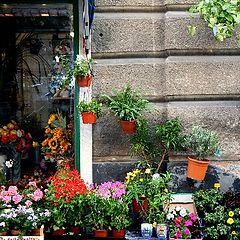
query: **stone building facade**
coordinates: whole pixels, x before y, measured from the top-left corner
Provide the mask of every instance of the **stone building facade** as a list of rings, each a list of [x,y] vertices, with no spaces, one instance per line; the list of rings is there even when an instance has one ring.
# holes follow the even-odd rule
[[[223,154],[220,160],[213,160],[205,182],[205,186],[212,186],[213,181],[221,181],[224,190],[231,188],[240,189],[240,183],[238,178],[240,171],[240,115],[240,49],[234,39],[229,39],[222,43],[216,41],[211,31],[201,19],[198,14],[190,14],[187,10],[196,0],[98,0],[93,28],[92,49],[92,55],[96,62],[94,66],[95,77],[93,87],[93,96],[97,97],[106,93],[111,93],[113,88],[119,89],[129,83],[136,89],[140,90],[143,95],[152,102],[154,111],[148,113],[147,118],[153,123],[157,123],[169,118],[179,117],[186,129],[196,124],[203,124],[219,133],[222,143]],[[94,180],[99,181],[103,179],[120,179],[127,170],[133,166],[134,160],[130,157],[129,146],[129,138],[122,134],[116,119],[106,112],[99,120],[97,125],[93,129],[93,158]],[[173,157],[168,164],[168,169],[174,172],[175,189],[186,189],[190,186],[186,183],[186,159],[181,157]],[[195,24],[198,30],[194,38],[188,34],[186,27],[191,24]]]

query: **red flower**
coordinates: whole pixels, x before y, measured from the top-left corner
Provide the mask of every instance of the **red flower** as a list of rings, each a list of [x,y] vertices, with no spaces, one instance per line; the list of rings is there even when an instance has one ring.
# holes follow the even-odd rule
[[[3,136],[2,135],[1,140],[3,144],[7,144],[9,142],[9,138],[6,134],[5,136]]]

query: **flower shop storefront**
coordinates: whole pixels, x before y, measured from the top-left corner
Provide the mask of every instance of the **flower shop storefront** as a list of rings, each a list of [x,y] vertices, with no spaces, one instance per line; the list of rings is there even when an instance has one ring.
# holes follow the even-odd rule
[[[14,2],[6,0],[0,4],[0,29],[4,36],[1,40],[0,97],[0,156],[1,178],[15,182],[26,175],[41,174],[48,174],[55,169],[56,165],[66,158],[80,171],[80,126],[79,112],[74,109],[82,95],[87,98],[86,94],[80,94],[80,90],[73,76],[73,63],[79,53],[86,59],[90,51],[89,36],[91,21],[90,16],[93,12],[94,5],[90,5],[87,1],[63,0],[55,1],[35,1],[33,5],[31,1],[26,0]],[[82,93],[90,91],[83,88]],[[40,168],[41,173],[37,173]]]

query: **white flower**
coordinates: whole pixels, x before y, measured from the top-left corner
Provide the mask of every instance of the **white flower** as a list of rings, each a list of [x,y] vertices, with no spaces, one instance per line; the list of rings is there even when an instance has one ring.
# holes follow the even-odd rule
[[[154,180],[158,180],[160,178],[160,174],[156,173],[154,175],[153,173],[152,179]]]
[[[169,220],[174,219],[174,215],[172,213],[168,213],[167,216],[168,221]]]
[[[178,205],[175,209],[176,211],[180,211],[182,208],[179,206]]]
[[[13,160],[11,158],[10,160],[5,162],[6,167],[8,168],[12,168],[13,164]]]
[[[17,130],[17,133],[16,133],[19,138],[22,137],[22,131],[21,130]]]
[[[180,215],[183,217],[185,217],[187,214],[186,208],[185,210],[183,207],[180,211]]]

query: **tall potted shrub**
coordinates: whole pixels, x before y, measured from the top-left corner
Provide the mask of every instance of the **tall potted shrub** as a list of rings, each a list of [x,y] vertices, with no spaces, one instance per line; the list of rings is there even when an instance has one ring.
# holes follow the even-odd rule
[[[136,129],[137,121],[141,116],[141,112],[146,109],[148,102],[148,101],[144,99],[136,92],[129,86],[128,86],[120,91],[116,91],[114,92],[115,96],[111,96],[105,95],[103,96],[106,100],[107,105],[110,110],[114,113],[114,115],[119,117],[120,119],[120,127],[122,128],[123,132],[127,134],[131,134],[135,133]]]
[[[89,102],[82,101],[77,105],[78,109],[81,113],[83,123],[86,124],[95,124],[98,116],[100,116],[99,115],[101,111],[101,106],[103,105],[96,100],[93,100]]]
[[[200,126],[194,126],[191,130],[191,131],[186,137],[185,147],[191,152],[193,156],[189,156],[188,159],[188,170],[187,177],[196,180],[204,180],[208,168],[209,162],[208,157],[214,154],[219,148],[219,139],[217,133],[213,131],[211,131]]]

